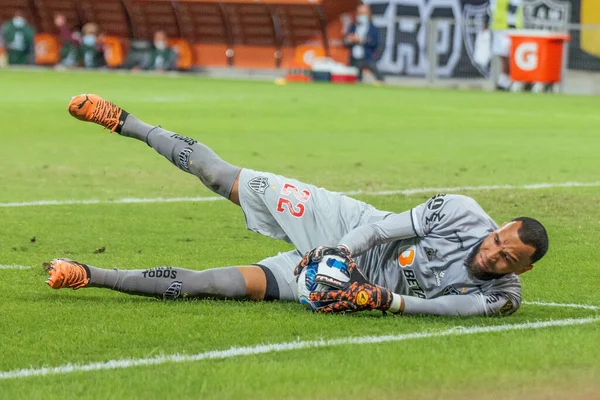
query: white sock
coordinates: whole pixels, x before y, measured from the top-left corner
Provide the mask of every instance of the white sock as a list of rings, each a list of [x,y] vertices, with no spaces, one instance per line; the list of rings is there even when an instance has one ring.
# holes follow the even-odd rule
[[[510,78],[507,74],[503,73],[501,73],[498,78],[498,83],[497,81],[498,86],[504,89],[509,89],[510,86],[512,82]]]

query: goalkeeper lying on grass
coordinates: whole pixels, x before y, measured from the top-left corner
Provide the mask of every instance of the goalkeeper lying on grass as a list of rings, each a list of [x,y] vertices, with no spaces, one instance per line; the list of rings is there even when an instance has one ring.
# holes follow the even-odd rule
[[[398,214],[379,210],[363,202],[279,175],[237,167],[222,160],[210,149],[198,141],[143,122],[119,107],[95,95],[78,95],[71,100],[68,110],[77,119],[97,123],[113,132],[145,142],[182,170],[195,175],[210,189],[242,208],[248,229],[269,237],[294,243],[296,250],[280,254],[249,266],[236,266],[198,271],[167,267],[139,270],[106,270],[64,259],[53,260],[48,266],[50,277],[47,282],[54,289],[66,288],[101,287],[126,293],[164,298],[207,298],[299,301],[295,275],[304,267],[324,254],[335,254],[345,258],[352,272],[350,282],[342,289],[325,293],[313,292],[310,299],[327,304],[319,311],[330,312],[359,311],[377,309],[393,313],[471,316],[508,315],[517,310],[521,301],[520,274],[529,270],[547,251],[548,239],[545,229],[538,221],[525,217],[515,219],[499,227],[472,198],[459,195],[438,195],[410,210]]]

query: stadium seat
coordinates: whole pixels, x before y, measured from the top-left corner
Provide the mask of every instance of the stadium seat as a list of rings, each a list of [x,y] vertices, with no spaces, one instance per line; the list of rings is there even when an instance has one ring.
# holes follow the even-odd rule
[[[344,47],[330,47],[329,50],[329,55],[334,61],[345,64],[348,64],[350,59],[350,52],[348,48]]]
[[[276,69],[276,48],[272,46],[234,46],[233,50],[234,66],[240,68]]]
[[[228,47],[226,44],[216,43],[197,43],[192,45],[192,48],[194,64],[198,66],[209,67],[224,67],[229,66]]]
[[[55,36],[48,34],[37,34],[34,39],[35,43],[35,64],[40,65],[54,65],[59,62],[60,50],[60,46],[58,40]]]
[[[125,56],[124,47],[122,43],[120,38],[112,36],[108,36],[104,38],[104,56],[107,66],[111,68],[117,68],[121,66],[124,62]]]
[[[315,5],[309,5],[277,4],[272,6],[272,12],[278,27],[279,37],[282,47],[294,47],[305,44],[316,45],[323,45],[323,37],[318,13]]]
[[[54,0],[33,0],[34,5],[38,12],[40,25],[38,31],[41,33],[49,33],[58,35],[59,31],[55,25],[54,18],[56,14],[63,14],[66,18],[68,27],[73,30],[82,25],[77,9],[75,0],[62,0],[58,1]]]
[[[129,27],[128,18],[124,7],[121,0],[104,0],[100,1],[94,0],[78,0],[76,3],[80,12],[81,18],[83,23],[90,22],[94,22],[100,27],[100,31],[106,35],[124,38],[129,38],[131,34]]]
[[[274,23],[274,19],[270,8],[266,4],[248,2],[246,3],[229,3],[225,2],[223,5],[223,11],[231,29],[233,47],[233,62],[235,67],[246,68],[265,68],[272,69],[277,67],[278,51],[279,46]]]
[[[177,62],[177,70],[191,70],[193,62],[192,55],[192,51],[189,42],[183,39],[179,38],[168,39],[168,45],[173,48],[176,52],[178,57]]]
[[[133,39],[138,40],[152,40],[154,33],[160,30],[164,31],[168,37],[174,37],[172,38],[182,37],[174,8],[174,2],[162,0],[146,0],[142,1],[136,0],[124,0],[123,2],[130,18],[132,26]]]
[[[287,47],[282,47],[280,50],[280,67],[284,69],[289,69],[293,67],[294,67],[294,61],[296,50],[296,48],[289,46]]]

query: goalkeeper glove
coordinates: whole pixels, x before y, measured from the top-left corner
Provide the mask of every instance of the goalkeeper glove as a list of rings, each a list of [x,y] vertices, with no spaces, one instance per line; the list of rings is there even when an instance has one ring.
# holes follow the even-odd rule
[[[377,309],[385,312],[390,308],[393,298],[392,292],[386,288],[369,283],[362,273],[358,269],[355,262],[352,259],[348,266],[350,273],[350,280],[346,288],[339,290],[323,292],[314,291],[310,293],[310,301],[316,303],[327,304],[317,308],[316,311],[327,313],[338,313],[364,311]]]
[[[298,278],[304,268],[313,263],[317,263],[321,261],[324,256],[336,256],[344,259],[347,264],[353,262],[349,250],[345,246],[329,247],[321,246],[308,251],[305,255],[299,264],[295,267],[294,271],[294,275]]]

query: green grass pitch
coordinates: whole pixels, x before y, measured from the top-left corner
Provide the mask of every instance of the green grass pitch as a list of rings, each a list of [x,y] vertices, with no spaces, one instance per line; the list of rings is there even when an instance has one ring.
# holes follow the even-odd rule
[[[290,85],[277,86],[272,83],[114,74],[0,71],[0,203],[69,200],[214,196],[194,177],[179,171],[144,145],[72,119],[65,110],[71,95],[87,92],[102,94],[143,119],[204,142],[229,162],[259,170],[268,170],[339,191],[358,190],[373,192],[401,189],[600,181],[600,98],[547,96],[361,86]],[[204,301],[164,302],[97,289],[53,291],[45,285],[41,263],[61,255],[101,267],[142,268],[171,265],[196,269],[252,263],[291,247],[246,231],[240,210],[224,201],[204,202],[0,207],[0,265],[32,266],[24,270],[0,268],[0,371],[204,352],[260,344],[379,335],[440,332],[459,327],[478,327],[600,316],[599,310],[524,304],[515,315],[505,318],[382,317],[376,312],[349,316],[312,315],[296,304]],[[0,380],[0,398],[57,398],[322,399],[341,398],[392,399],[597,398],[600,387],[600,323],[427,338],[375,344],[348,345],[190,362]],[[547,257],[522,278],[524,300],[600,306],[600,186],[478,190],[469,191],[498,223],[524,214],[541,219],[549,230],[551,246]],[[381,209],[401,212],[423,201],[433,193],[357,196]]]

